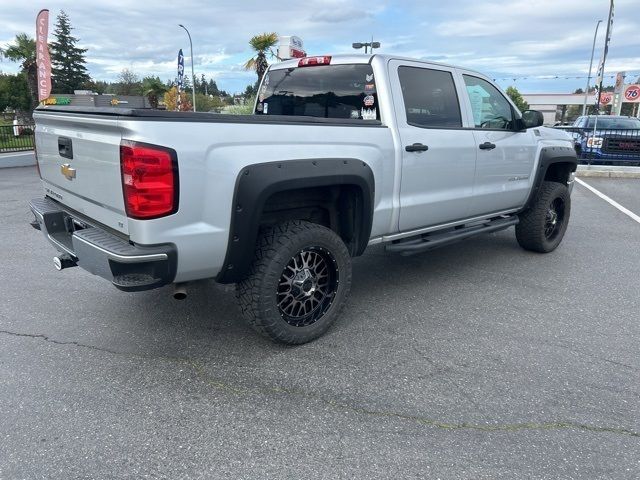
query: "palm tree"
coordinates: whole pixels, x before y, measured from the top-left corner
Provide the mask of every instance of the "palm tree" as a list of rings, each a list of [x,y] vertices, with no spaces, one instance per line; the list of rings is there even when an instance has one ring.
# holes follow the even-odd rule
[[[142,83],[143,89],[143,93],[148,99],[150,103],[152,108],[157,109],[158,107],[159,97],[163,95],[168,90],[166,85],[157,77],[145,77]]]
[[[4,48],[0,48],[0,57],[3,56],[12,61],[18,62],[22,61],[21,67],[27,79],[28,87],[34,109],[38,105],[37,83],[36,42],[25,33],[16,34],[15,43]]]
[[[278,43],[278,35],[274,32],[269,33],[265,33],[252,37],[249,43],[251,48],[257,53],[245,63],[244,68],[247,70],[255,70],[258,76],[258,81],[261,81],[264,74],[268,67],[266,55],[268,53],[272,57],[278,58],[272,48]]]

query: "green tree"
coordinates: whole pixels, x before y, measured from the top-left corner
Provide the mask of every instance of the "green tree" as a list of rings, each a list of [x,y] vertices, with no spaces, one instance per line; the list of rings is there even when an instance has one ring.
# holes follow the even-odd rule
[[[509,86],[505,92],[511,99],[517,107],[521,112],[529,109],[529,104],[525,101],[520,93],[515,86]]]
[[[196,99],[197,111],[210,112],[214,112],[219,113],[225,105],[218,96],[209,95],[205,95],[200,93],[196,93]]]
[[[208,82],[208,86],[207,90],[209,95],[219,96],[220,95],[220,91],[216,83],[212,78]]]
[[[142,85],[139,78],[135,72],[129,69],[125,68],[119,74],[117,83],[113,85],[113,91],[108,92],[120,95],[142,95]]]
[[[243,94],[244,98],[248,98],[257,96],[258,90],[258,84],[257,82],[254,84],[247,85]]]
[[[19,73],[18,75],[0,74],[0,113],[6,110],[29,111],[32,106],[32,99],[27,84],[25,73]]]
[[[208,85],[206,79],[205,74],[201,74],[201,78],[200,79],[196,78],[196,92],[200,93],[204,95],[209,93],[208,90]]]
[[[94,92],[98,94],[102,94],[107,93],[111,85],[110,83],[105,81],[91,79],[85,84],[85,88]]]
[[[37,83],[36,47],[35,40],[24,33],[16,34],[14,44],[8,45],[4,48],[0,48],[0,57],[5,57],[14,62],[21,62],[21,70],[24,75],[21,79],[26,82],[29,94],[31,99],[30,107],[24,110],[34,109],[38,104]]]
[[[54,35],[56,40],[50,44],[52,66],[53,88],[57,93],[73,93],[74,90],[82,89],[90,79],[86,66],[85,54],[88,49],[83,49],[76,46],[78,39],[71,34],[72,28],[67,14],[62,10],[56,20]]]
[[[145,77],[142,82],[142,90],[143,94],[147,97],[152,108],[157,109],[160,97],[164,95],[168,90],[165,84],[161,81],[159,77]]]
[[[271,57],[277,57],[273,50],[278,40],[278,35],[274,32],[269,33],[265,33],[252,37],[249,43],[251,48],[257,53],[245,63],[244,68],[247,70],[255,70],[258,76],[258,81],[261,81],[264,74],[268,67],[267,54]]]

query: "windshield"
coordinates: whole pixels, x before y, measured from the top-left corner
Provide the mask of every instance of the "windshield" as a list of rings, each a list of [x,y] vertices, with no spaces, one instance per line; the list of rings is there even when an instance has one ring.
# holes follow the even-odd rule
[[[587,128],[610,129],[640,129],[640,119],[634,118],[622,118],[599,116],[597,120],[597,126],[595,117],[590,117],[588,121]]]
[[[371,65],[365,64],[355,65],[327,65],[280,69],[267,72],[259,93],[255,114],[270,115],[292,115],[347,119],[379,119],[376,85]]]

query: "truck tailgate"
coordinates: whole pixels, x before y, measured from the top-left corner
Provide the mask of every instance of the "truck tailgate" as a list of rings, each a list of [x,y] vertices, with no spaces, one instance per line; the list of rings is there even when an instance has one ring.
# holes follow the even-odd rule
[[[34,115],[36,126],[35,139],[39,166],[45,190],[48,196],[68,207],[96,221],[128,235],[127,217],[125,212],[120,165],[120,145],[122,134],[117,122],[119,117],[68,113],[36,111]]]

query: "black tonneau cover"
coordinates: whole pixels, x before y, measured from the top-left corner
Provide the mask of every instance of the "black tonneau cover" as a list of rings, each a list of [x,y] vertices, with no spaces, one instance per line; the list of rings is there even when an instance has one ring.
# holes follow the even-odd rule
[[[39,113],[62,113],[124,117],[130,120],[188,122],[231,123],[260,124],[301,124],[366,127],[379,127],[383,124],[377,120],[347,119],[326,118],[307,116],[268,115],[237,115],[202,112],[179,112],[162,110],[104,107],[60,106],[40,106],[35,110]]]

